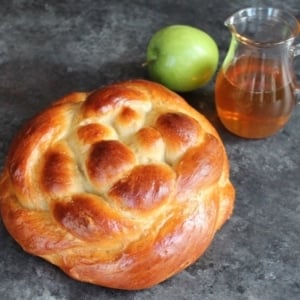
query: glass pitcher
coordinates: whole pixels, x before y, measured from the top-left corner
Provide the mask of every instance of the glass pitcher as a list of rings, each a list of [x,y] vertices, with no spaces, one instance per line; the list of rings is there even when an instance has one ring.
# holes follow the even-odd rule
[[[225,25],[229,28],[232,36],[228,52],[222,66],[217,75],[215,89],[215,102],[218,115],[221,121],[228,130],[237,135],[246,138],[264,138],[272,135],[279,131],[288,121],[296,102],[296,90],[295,74],[293,68],[293,61],[295,56],[300,54],[300,45],[294,45],[295,39],[299,33],[300,26],[296,18],[283,10],[272,8],[254,7],[243,9],[234,14],[225,21]]]

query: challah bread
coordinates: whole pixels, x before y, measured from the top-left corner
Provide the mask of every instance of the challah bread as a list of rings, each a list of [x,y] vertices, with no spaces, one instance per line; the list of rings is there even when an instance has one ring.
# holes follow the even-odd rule
[[[178,95],[158,84],[143,80],[133,80],[114,84],[89,93],[73,93],[59,100],[29,121],[15,138],[10,148],[0,183],[0,208],[3,221],[8,231],[25,251],[43,258],[57,266],[74,279],[113,288],[132,290],[148,288],[163,281],[187,267],[200,257],[210,244],[216,232],[231,215],[235,196],[234,189],[229,179],[229,164],[223,144],[217,133],[207,119],[191,107]]]

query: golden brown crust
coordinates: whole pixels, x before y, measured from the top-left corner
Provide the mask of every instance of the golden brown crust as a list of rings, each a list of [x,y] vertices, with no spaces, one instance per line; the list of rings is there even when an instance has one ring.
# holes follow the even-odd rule
[[[222,141],[210,123],[179,96],[158,84],[143,80],[132,80],[111,85],[90,93],[73,93],[59,100],[28,122],[13,141],[0,182],[0,209],[3,221],[9,232],[25,251],[44,258],[59,267],[70,276],[78,280],[115,288],[132,290],[150,287],[174,275],[194,262],[208,247],[217,231],[231,215],[235,196],[234,189],[229,179],[229,164]]]

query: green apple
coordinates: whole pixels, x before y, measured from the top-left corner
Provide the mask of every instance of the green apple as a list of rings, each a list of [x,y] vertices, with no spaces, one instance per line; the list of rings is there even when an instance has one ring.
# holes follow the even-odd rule
[[[147,60],[146,64],[150,78],[177,92],[185,92],[194,90],[208,83],[212,78],[217,68],[219,57],[219,52],[216,43],[212,37],[200,29],[186,25],[170,25],[159,30],[152,36],[147,47]]]

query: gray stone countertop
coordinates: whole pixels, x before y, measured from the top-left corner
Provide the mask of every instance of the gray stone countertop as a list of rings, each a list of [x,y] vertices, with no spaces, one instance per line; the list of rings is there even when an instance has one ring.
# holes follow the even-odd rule
[[[209,85],[194,92],[182,95],[197,109],[205,114],[218,130],[225,144],[231,164],[231,177],[238,193],[233,216],[217,234],[211,246],[199,260],[178,275],[148,290],[129,292],[109,289],[75,281],[69,278],[54,266],[38,258],[25,253],[9,235],[0,220],[0,300],[90,299],[179,300],[213,299],[230,300],[269,300],[300,299],[300,105],[297,106],[288,125],[276,135],[263,140],[246,140],[235,136],[224,130],[216,115],[213,98],[214,86],[213,80]],[[148,78],[141,64],[145,59],[146,45],[154,31],[166,25],[178,23],[196,26],[206,31],[214,37],[219,46],[221,64],[229,44],[230,36],[223,24],[224,20],[239,8],[259,4],[287,8],[300,18],[300,5],[298,0],[250,1],[231,1],[217,0],[201,1],[157,0],[149,1],[141,0],[121,1],[73,0],[51,1],[14,0],[0,2],[0,162],[2,169],[9,145],[16,132],[25,121],[58,98],[72,91],[86,91],[117,81],[134,78]],[[300,78],[299,58],[295,63],[297,77]]]

